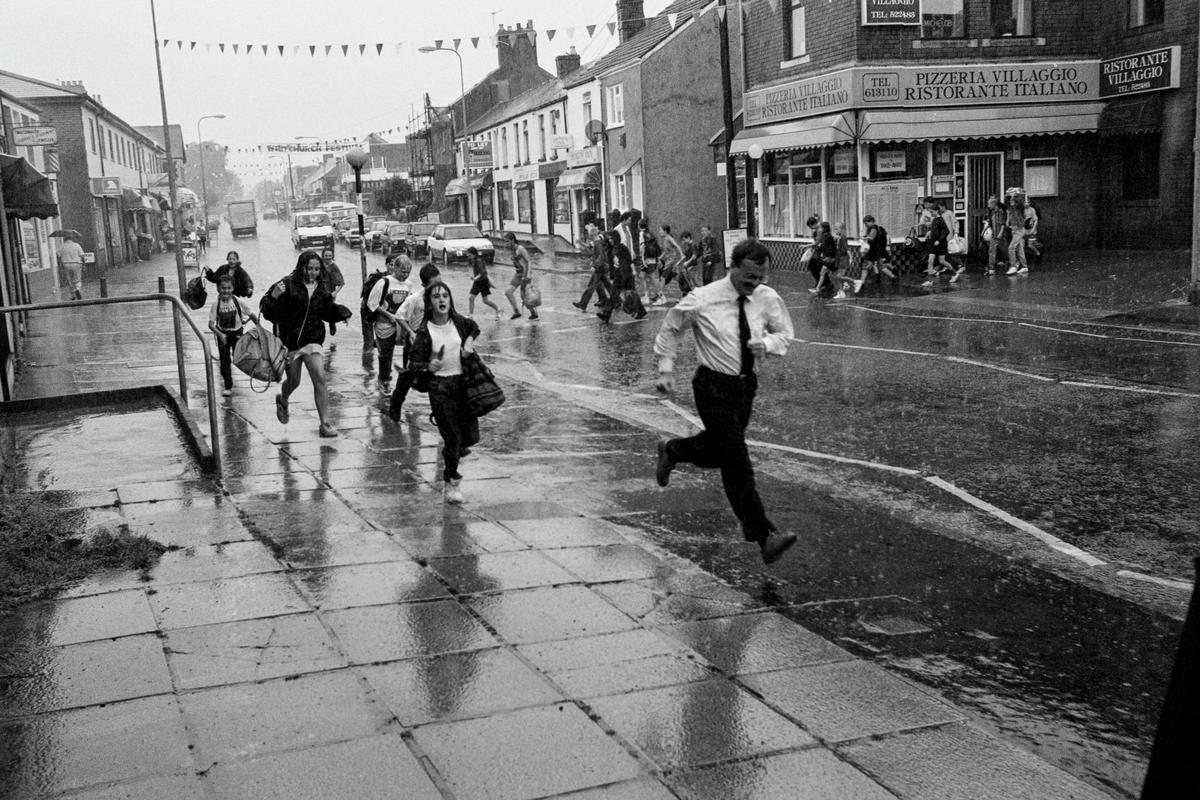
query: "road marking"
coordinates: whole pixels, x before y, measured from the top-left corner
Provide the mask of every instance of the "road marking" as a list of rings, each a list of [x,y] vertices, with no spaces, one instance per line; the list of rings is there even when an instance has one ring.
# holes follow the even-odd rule
[[[1194,584],[1190,582],[1169,579],[1157,577],[1129,570],[1118,570],[1116,573],[1117,576],[1150,583],[1166,587],[1186,590],[1191,592],[1194,588]]]
[[[890,465],[879,462],[873,462],[834,455],[783,445],[755,440],[747,440],[747,445],[796,454],[818,459],[827,460],[850,465],[861,466],[915,477],[920,475],[920,471]]]
[[[1110,339],[1115,338],[1104,334],[1098,334],[1059,328],[1031,323],[1025,322],[1018,322],[1017,325],[1021,327],[1026,327],[1060,333],[1069,334],[1087,337],[1105,339]]]
[[[1064,385],[1075,386],[1085,388],[1097,388],[1128,392],[1195,399],[1200,398],[1200,394],[1183,392],[1171,391],[1138,387],[1120,386],[1077,381],[1064,380],[1059,382]]]
[[[1025,372],[981,361],[954,356],[947,356],[947,360],[958,363],[969,365],[1001,372],[1044,382],[1055,382],[1056,379],[1053,378]]]

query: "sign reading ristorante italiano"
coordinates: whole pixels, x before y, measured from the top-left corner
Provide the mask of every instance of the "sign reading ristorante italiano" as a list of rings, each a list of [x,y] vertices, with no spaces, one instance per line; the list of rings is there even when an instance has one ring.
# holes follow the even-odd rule
[[[938,109],[956,105],[984,105],[1098,101],[1101,96],[1100,61],[1075,61],[1019,64],[988,64],[899,67],[857,67],[749,92],[745,95],[745,124],[749,126],[838,112],[857,107],[890,107]]]
[[[1100,97],[1107,98],[1176,88],[1180,87],[1180,46],[1172,46],[1100,61],[1101,74]]]

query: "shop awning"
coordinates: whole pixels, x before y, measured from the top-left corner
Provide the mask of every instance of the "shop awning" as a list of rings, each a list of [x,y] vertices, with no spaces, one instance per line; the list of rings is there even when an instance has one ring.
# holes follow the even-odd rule
[[[471,189],[470,183],[468,179],[460,177],[461,178],[455,178],[449,181],[443,193],[446,197],[466,195],[470,193]]]
[[[470,185],[473,190],[479,190],[493,186],[493,174],[489,171],[470,176]]]
[[[37,218],[46,219],[59,216],[59,212],[50,181],[24,158],[16,157],[0,154],[0,183],[2,187],[4,204],[7,215],[23,219]]]
[[[600,178],[598,166],[591,166],[566,170],[558,179],[556,188],[561,190],[566,189],[580,189],[600,186]]]
[[[1128,135],[1162,130],[1162,98],[1158,93],[1138,96],[1119,98],[1108,103],[1100,115],[1099,132],[1101,136],[1116,135]]]
[[[170,210],[171,206],[168,194],[151,191],[148,194],[157,201],[158,210],[165,212]]]
[[[845,114],[837,114],[785,123],[744,129],[735,136],[729,155],[746,154],[751,145],[758,144],[763,148],[764,152],[816,148],[847,143],[853,140],[851,124]]]
[[[641,156],[635,156],[625,163],[616,169],[612,170],[612,175],[619,177],[629,172],[641,163]]]
[[[861,142],[893,142],[964,139],[983,139],[1090,132],[1096,132],[1104,103],[1087,103],[1081,104],[977,107],[903,111],[870,111],[865,116]]]
[[[159,211],[159,206],[148,197],[132,189],[127,188],[123,188],[122,192],[122,196],[125,203],[126,211],[132,212],[137,211]]]

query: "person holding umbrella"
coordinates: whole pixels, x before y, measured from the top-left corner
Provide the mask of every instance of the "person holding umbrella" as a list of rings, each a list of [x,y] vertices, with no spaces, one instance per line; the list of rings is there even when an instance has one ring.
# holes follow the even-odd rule
[[[80,236],[79,232],[73,229],[64,229],[50,234],[50,236],[60,236],[64,240],[58,249],[58,257],[60,264],[66,275],[66,280],[73,299],[81,300],[83,253],[82,248],[78,241]]]

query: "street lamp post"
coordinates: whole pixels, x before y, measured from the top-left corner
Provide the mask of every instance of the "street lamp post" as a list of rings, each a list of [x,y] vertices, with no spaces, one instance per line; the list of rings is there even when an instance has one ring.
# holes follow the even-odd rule
[[[460,89],[460,109],[463,120],[461,133],[465,141],[466,138],[467,120],[465,100],[465,87],[462,58],[460,53],[455,49],[443,47],[423,46],[418,48],[418,52],[427,53],[439,51],[449,52],[455,55],[459,63]],[[466,164],[464,160],[463,167],[465,173]],[[452,129],[452,142],[454,137]]]
[[[225,119],[225,114],[215,114],[200,117],[197,121],[197,137],[200,154],[200,165],[202,185],[202,195],[203,223],[206,237],[208,226],[207,202],[206,179],[206,173],[204,159],[204,148],[200,123],[205,119],[211,118],[218,119]]]
[[[365,238],[364,221],[362,202],[361,169],[367,163],[368,155],[364,150],[356,147],[345,154],[346,161],[354,171],[357,213],[359,237],[360,265],[362,283],[365,285],[367,276],[367,261],[366,252],[367,246]]]

